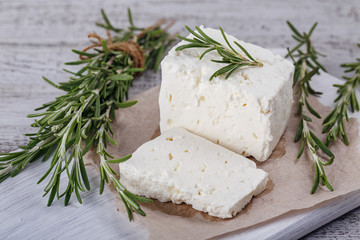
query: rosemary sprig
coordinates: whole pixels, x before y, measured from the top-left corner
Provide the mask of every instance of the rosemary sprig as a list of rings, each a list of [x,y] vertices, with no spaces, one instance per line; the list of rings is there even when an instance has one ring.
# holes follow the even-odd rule
[[[356,62],[350,63],[341,64],[340,66],[345,68],[344,73],[354,72],[354,76],[352,77],[342,76],[346,80],[344,84],[334,84],[333,86],[337,88],[338,97],[334,101],[336,104],[334,108],[324,120],[323,123],[323,133],[327,133],[326,145],[329,145],[331,141],[335,141],[341,137],[346,145],[349,145],[349,141],[345,131],[344,124],[344,118],[349,122],[348,115],[348,107],[351,112],[360,112],[359,104],[357,98],[356,91],[358,88],[360,81],[360,58],[356,58]],[[360,48],[360,43],[356,45]]]
[[[317,118],[321,118],[321,117],[310,104],[307,99],[310,93],[315,96],[321,94],[321,92],[317,92],[311,87],[310,83],[311,79],[315,74],[319,73],[319,68],[324,69],[316,60],[318,54],[315,50],[311,42],[310,37],[315,28],[317,23],[314,24],[308,33],[301,34],[288,20],[287,23],[294,34],[292,37],[300,43],[290,51],[288,48],[288,54],[294,63],[295,69],[293,82],[293,86],[298,85],[296,93],[299,97],[299,102],[296,114],[300,117],[299,123],[294,140],[296,142],[301,141],[301,146],[298,153],[297,158],[301,157],[306,146],[309,151],[315,164],[315,177],[313,186],[311,190],[311,194],[315,193],[318,187],[319,183],[326,186],[329,190],[334,191],[327,179],[323,166],[331,165],[334,159],[334,155],[319,139],[309,128],[309,125],[312,119],[308,114],[308,112]],[[328,159],[326,160],[319,156],[318,151],[320,148],[324,154],[328,156]],[[306,46],[302,52],[299,48],[304,45]],[[294,56],[294,52],[298,53]],[[294,57],[297,57],[296,61]]]
[[[178,38],[191,43],[183,45],[176,48],[176,51],[181,51],[185,49],[192,48],[206,48],[199,58],[200,60],[208,53],[215,50],[223,58],[220,60],[216,60],[212,59],[213,62],[227,64],[226,66],[219,69],[210,77],[210,81],[214,78],[226,73],[225,79],[227,79],[233,72],[242,67],[249,66],[262,67],[263,64],[255,60],[247,51],[241,44],[235,41],[234,42],[240,49],[248,58],[246,58],[240,53],[233,48],[229,42],[222,28],[220,26],[219,28],[223,37],[227,44],[228,48],[223,45],[210,37],[205,33],[198,27],[196,26],[197,33],[193,30],[187,26],[184,27],[194,36],[192,39],[177,35]]]
[[[151,200],[137,196],[130,192],[122,185],[109,164],[121,162],[129,159],[131,155],[116,159],[106,151],[107,143],[117,144],[110,136],[113,132],[110,126],[111,119],[115,119],[115,109],[133,106],[137,101],[126,101],[133,78],[139,73],[147,69],[157,70],[165,49],[170,45],[172,39],[167,32],[160,27],[161,23],[145,28],[134,27],[130,10],[128,11],[130,27],[126,29],[114,28],[102,9],[102,14],[105,24],[96,24],[108,30],[108,40],[102,39],[94,33],[88,36],[95,38],[99,41],[81,51],[73,50],[82,60],[66,63],[68,65],[77,65],[86,64],[77,72],[65,71],[71,74],[69,81],[56,84],[44,77],[45,81],[57,88],[66,92],[65,94],[35,110],[46,110],[42,112],[28,115],[28,117],[37,118],[31,126],[39,129],[36,133],[26,134],[30,140],[26,146],[20,146],[17,152],[0,154],[0,182],[11,176],[15,176],[30,163],[41,157],[43,162],[51,158],[49,169],[40,179],[39,183],[50,175],[50,179],[44,190],[44,196],[49,194],[48,207],[52,204],[55,196],[59,199],[65,195],[65,206],[69,203],[71,197],[74,192],[79,202],[82,203],[80,192],[91,189],[84,164],[83,157],[93,146],[97,148],[97,153],[100,158],[100,172],[101,178],[100,195],[103,191],[105,183],[111,181],[114,185],[128,212],[129,220],[131,220],[133,211],[145,216],[138,202],[151,202]],[[68,179],[67,188],[62,194],[60,191],[60,176],[65,172]],[[109,29],[117,34],[114,38],[111,37]],[[86,51],[93,48],[94,52],[90,53]]]

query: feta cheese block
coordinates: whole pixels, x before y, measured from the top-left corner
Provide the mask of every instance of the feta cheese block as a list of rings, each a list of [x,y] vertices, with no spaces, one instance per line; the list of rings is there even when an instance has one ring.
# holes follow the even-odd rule
[[[237,41],[251,54],[254,59],[262,63],[264,67],[242,67],[235,71],[229,78],[225,79],[226,74],[216,77],[212,81],[208,80],[214,72],[227,65],[210,61],[222,59],[216,51],[209,52],[199,61],[199,56],[207,49],[201,48],[192,48],[175,52],[175,48],[188,42],[182,41],[171,50],[161,63],[162,69],[162,83],[159,97],[160,115],[160,128],[162,132],[174,127],[182,127],[196,134],[221,145],[245,156],[251,155],[259,161],[265,161],[270,155],[277,144],[286,127],[290,114],[293,101],[292,81],[294,69],[293,64],[284,58],[258,46],[238,40],[232,36],[226,35],[230,43]],[[200,27],[204,32],[217,41],[226,46],[226,43],[222,37],[220,31],[214,29]],[[232,44],[237,51],[242,53],[242,51]],[[193,38],[190,34],[187,38]]]
[[[174,128],[164,132],[158,137],[140,146],[126,162],[120,164],[120,179],[123,185],[130,191],[136,194],[157,199],[162,202],[171,201],[177,204],[184,202],[191,205],[195,209],[220,218],[230,218],[240,211],[251,200],[252,196],[260,194],[265,188],[268,180],[268,175],[265,171],[256,168],[256,164],[242,156],[189,132],[182,128]]]

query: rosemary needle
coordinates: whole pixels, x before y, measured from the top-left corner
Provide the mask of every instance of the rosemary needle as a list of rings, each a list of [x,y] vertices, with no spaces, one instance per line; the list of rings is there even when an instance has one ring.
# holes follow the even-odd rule
[[[157,69],[165,48],[171,44],[172,40],[167,31],[162,29],[159,23],[146,28],[139,28],[134,26],[130,9],[128,11],[130,26],[126,29],[115,28],[110,22],[103,9],[102,14],[105,24],[96,24],[108,30],[108,39],[103,39],[94,33],[88,35],[98,41],[81,51],[75,50],[72,51],[80,56],[80,61],[65,63],[69,65],[86,65],[75,73],[65,70],[72,75],[68,81],[56,84],[44,77],[44,80],[54,87],[63,90],[65,94],[35,110],[45,110],[39,113],[27,115],[36,119],[32,125],[39,130],[35,133],[25,134],[30,140],[26,146],[19,146],[19,151],[11,153],[4,153],[0,155],[0,182],[11,176],[15,176],[30,163],[41,157],[43,162],[50,159],[49,168],[45,174],[40,178],[39,183],[50,177],[44,191],[49,196],[48,207],[52,204],[55,197],[58,199],[64,196],[64,204],[68,204],[73,193],[81,204],[83,202],[79,193],[91,189],[84,164],[83,157],[91,147],[96,147],[96,152],[100,159],[100,193],[102,193],[105,183],[112,182],[124,204],[131,221],[133,211],[145,216],[138,202],[151,202],[151,200],[137,196],[126,189],[120,182],[116,173],[110,168],[109,163],[117,163],[125,161],[131,157],[131,155],[116,159],[107,152],[106,148],[108,143],[117,145],[110,135],[114,134],[109,123],[115,118],[115,109],[130,107],[137,101],[127,101],[129,88],[137,74],[147,69]],[[60,177],[63,173],[68,177],[67,187],[64,192],[60,192]],[[116,36],[112,38],[109,31],[115,32]],[[90,54],[89,49],[95,50]]]
[[[210,60],[214,62],[226,64],[226,65],[218,70],[210,77],[210,81],[214,78],[226,73],[225,79],[226,79],[239,68],[247,66],[252,66],[259,67],[263,66],[263,64],[255,60],[241,44],[235,41],[234,42],[240,49],[248,58],[248,59],[241,54],[232,47],[227,38],[222,28],[220,26],[219,28],[222,35],[229,48],[226,47],[209,36],[197,26],[195,27],[197,31],[196,32],[187,26],[184,27],[195,37],[191,38],[192,39],[177,35],[178,38],[191,43],[183,45],[176,48],[176,51],[181,51],[185,49],[194,48],[202,48],[206,49],[199,58],[200,60],[208,53],[216,50],[217,52],[222,58],[221,60]]]
[[[354,76],[350,77],[344,76],[342,77],[346,80],[344,84],[335,84],[334,87],[338,88],[337,90],[338,96],[334,101],[336,104],[334,108],[324,120],[323,123],[323,133],[327,133],[326,145],[329,145],[331,141],[335,141],[341,136],[345,144],[349,146],[349,141],[345,131],[344,122],[343,123],[344,117],[348,122],[348,113],[347,113],[349,106],[351,112],[360,112],[359,104],[357,98],[356,92],[358,89],[360,82],[360,58],[356,58],[356,62],[342,64],[341,67],[345,68],[344,73],[353,72]],[[356,45],[360,48],[360,43]]]
[[[301,145],[298,153],[297,158],[301,157],[305,148],[308,149],[315,164],[315,177],[313,186],[311,190],[311,194],[314,194],[320,184],[326,186],[329,190],[334,191],[327,179],[323,166],[331,165],[334,159],[334,155],[319,139],[309,128],[309,124],[312,122],[312,118],[307,114],[309,113],[317,118],[321,118],[318,112],[315,111],[308,101],[309,94],[316,95],[314,96],[321,94],[321,92],[317,92],[311,87],[310,83],[311,79],[314,75],[319,73],[320,68],[326,71],[321,64],[316,60],[319,54],[314,48],[311,42],[310,38],[317,24],[317,23],[314,24],[308,33],[301,34],[288,20],[287,23],[294,34],[292,36],[299,44],[291,50],[289,48],[287,56],[290,56],[294,63],[295,69],[293,82],[293,86],[298,86],[296,93],[299,97],[299,102],[297,110],[297,114],[300,118],[294,141],[297,142],[301,140]],[[320,148],[324,154],[329,158],[326,160],[319,156],[318,151]],[[304,46],[304,51],[299,49]]]

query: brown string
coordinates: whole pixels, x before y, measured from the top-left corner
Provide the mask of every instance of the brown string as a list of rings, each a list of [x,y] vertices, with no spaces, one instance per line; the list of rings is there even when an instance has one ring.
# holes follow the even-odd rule
[[[122,51],[126,52],[127,53],[132,57],[133,61],[133,67],[138,68],[143,68],[145,63],[145,59],[143,51],[140,46],[136,42],[132,41],[119,42],[113,43],[111,35],[109,31],[107,29],[107,47],[109,50]],[[98,41],[94,43],[83,49],[83,52],[86,52],[91,49],[97,47],[102,46],[102,38],[98,35],[94,33],[91,33],[87,36],[90,38],[94,38]],[[81,55],[79,56],[81,60],[90,59],[90,57],[89,57]]]
[[[122,42],[113,43],[113,41],[109,30],[107,30],[107,49],[112,50],[123,51],[127,53],[132,57],[133,61],[133,67],[138,68],[143,68],[145,64],[145,59],[144,52],[141,48],[136,42],[131,40]],[[97,41],[83,49],[83,52],[87,52],[89,50],[93,48],[102,46],[102,38],[98,35],[94,33],[90,33],[87,38],[93,38],[97,40]],[[167,21],[164,17],[154,24],[146,28],[140,33],[136,37],[138,40],[142,37],[148,32],[165,23]],[[166,31],[176,22],[173,20],[162,30]],[[79,55],[80,59],[83,60],[90,59],[90,57]],[[113,58],[108,61],[113,62]]]

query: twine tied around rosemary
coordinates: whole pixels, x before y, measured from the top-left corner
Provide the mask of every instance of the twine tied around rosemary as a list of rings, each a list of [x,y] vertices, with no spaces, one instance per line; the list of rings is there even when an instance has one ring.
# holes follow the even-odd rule
[[[145,65],[145,55],[139,44],[135,41],[133,39],[131,40],[120,42],[113,42],[111,35],[109,30],[106,31],[107,37],[106,43],[109,50],[122,51],[130,55],[133,60],[133,68],[143,68]],[[90,33],[87,38],[92,38],[97,40],[97,41],[83,49],[83,52],[87,52],[87,51],[96,47],[101,47],[103,39],[95,33]],[[164,17],[154,24],[146,28],[134,38],[139,39],[144,36],[147,31],[150,31],[163,24],[167,21]],[[168,25],[164,27],[163,31],[167,31],[174,23],[176,21],[172,20]],[[84,60],[89,59],[90,57],[79,55],[79,59]],[[171,36],[172,39],[175,36]]]
[[[133,61],[133,67],[136,68],[143,68],[145,63],[145,58],[144,53],[139,44],[134,41],[115,42],[115,44],[113,41],[109,30],[107,30],[107,37],[106,44],[107,42],[107,47],[109,50],[122,51],[128,54],[132,57]],[[97,39],[98,42],[96,42],[90,45],[83,49],[83,52],[87,52],[89,50],[93,48],[102,46],[102,42],[103,40],[100,36],[95,33],[90,33],[87,38],[92,38]],[[83,60],[88,59],[91,57],[82,56],[84,55],[79,55],[80,59]]]

